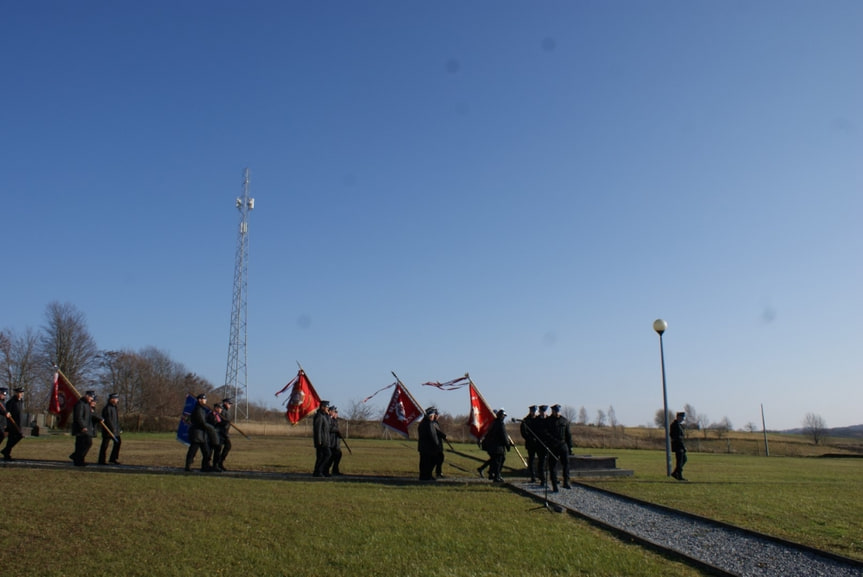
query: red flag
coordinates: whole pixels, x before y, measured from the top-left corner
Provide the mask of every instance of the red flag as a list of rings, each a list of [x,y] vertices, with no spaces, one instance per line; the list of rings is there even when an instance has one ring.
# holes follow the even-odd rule
[[[298,375],[275,395],[277,396],[291,387],[290,397],[287,402],[287,409],[285,415],[287,420],[294,425],[308,415],[317,410],[320,404],[320,398],[304,371],[302,369],[298,371]]]
[[[394,384],[395,388],[387,409],[382,421],[383,425],[406,437],[409,435],[408,430],[409,425],[419,418],[423,413],[422,409],[414,400],[410,393],[398,382]]]
[[[495,419],[495,414],[480,393],[472,381],[469,383],[470,397],[470,413],[468,423],[471,435],[480,440],[486,433],[491,424]]]
[[[74,387],[71,385],[63,374],[58,371],[55,372],[51,395],[49,401],[48,412],[59,416],[58,427],[64,428],[73,409],[74,405],[80,397]]]

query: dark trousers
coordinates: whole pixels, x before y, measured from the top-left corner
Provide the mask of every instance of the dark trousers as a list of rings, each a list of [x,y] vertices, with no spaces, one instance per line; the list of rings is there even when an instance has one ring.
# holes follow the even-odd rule
[[[341,475],[339,467],[342,456],[342,450],[339,446],[331,448],[331,456],[329,465],[328,469],[331,469],[331,474],[336,475]]]
[[[316,449],[316,460],[314,468],[313,475],[317,477],[330,475],[327,471],[332,456],[332,452],[330,446],[321,446]]]
[[[535,472],[536,476],[540,481],[541,483],[545,484],[546,480],[547,464],[550,458],[546,449],[541,447],[536,451]]]
[[[563,480],[564,483],[569,483],[570,478],[569,459],[569,449],[566,447],[556,449],[554,456],[550,456],[548,460],[549,471],[551,479],[552,487],[556,489],[558,486],[558,482],[557,471],[559,465],[562,468]]]
[[[672,474],[682,476],[683,468],[687,460],[686,448],[675,450],[675,468]]]
[[[83,466],[85,463],[85,459],[88,452],[92,445],[92,436],[87,432],[76,435],[75,442],[75,450],[73,454],[73,461],[76,466]]]
[[[108,445],[113,442],[113,445],[110,456],[110,463],[117,463],[121,444],[121,438],[116,435],[116,441],[109,436],[103,435],[99,451],[99,457],[98,462],[101,464],[105,464]]]
[[[2,451],[0,451],[5,457],[10,458],[12,448],[24,437],[20,432],[15,426],[10,426],[12,427],[7,428],[8,434],[6,445]]]
[[[536,471],[537,451],[536,444],[532,442],[526,442],[525,447],[528,455],[527,460],[527,468],[531,481],[535,480],[537,476]]]
[[[435,464],[435,476],[439,478],[443,476],[442,473],[442,468],[445,458],[444,452],[438,454]]]
[[[505,460],[506,454],[502,450],[499,452],[489,452],[489,478],[493,480],[500,479],[502,470]]]
[[[209,444],[205,431],[201,430],[192,430],[189,435],[190,439],[190,444],[186,455],[185,468],[189,470],[199,449],[202,454],[202,461],[201,470],[206,471],[210,470],[211,466],[212,450]]]
[[[223,464],[232,447],[231,441],[229,437],[221,437],[220,439],[221,443],[220,448],[220,452],[217,454],[214,453],[213,459],[214,461],[214,466],[223,467]]]
[[[434,479],[433,474],[438,458],[438,453],[420,452],[419,471],[419,480],[430,480]]]

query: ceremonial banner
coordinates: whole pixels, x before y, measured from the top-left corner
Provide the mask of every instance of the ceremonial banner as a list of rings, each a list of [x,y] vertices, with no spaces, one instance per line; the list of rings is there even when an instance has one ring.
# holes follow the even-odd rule
[[[469,384],[470,398],[470,411],[468,423],[471,435],[479,440],[484,436],[495,419],[495,415],[491,408],[479,392],[472,380]]]
[[[48,412],[59,416],[58,427],[65,428],[74,406],[80,396],[75,389],[62,373],[59,371],[55,372],[51,395],[49,401]]]
[[[286,418],[293,426],[305,417],[315,411],[320,406],[320,398],[304,371],[300,369],[296,377],[279,391],[275,394],[277,397],[288,389],[291,389],[290,395],[287,401]]]
[[[382,420],[382,424],[392,430],[406,437],[409,437],[408,427],[423,414],[422,408],[418,405],[408,391],[398,382],[389,386],[394,386],[395,388],[387,409]]]
[[[437,382],[426,382],[421,384],[424,386],[433,386],[439,389],[446,391],[456,390],[461,388],[471,380],[466,373],[464,376],[443,383]]]
[[[190,425],[189,420],[192,411],[197,403],[197,399],[192,395],[187,393],[181,418],[179,422],[176,436],[177,440],[185,445],[190,445],[189,434],[189,429]]]

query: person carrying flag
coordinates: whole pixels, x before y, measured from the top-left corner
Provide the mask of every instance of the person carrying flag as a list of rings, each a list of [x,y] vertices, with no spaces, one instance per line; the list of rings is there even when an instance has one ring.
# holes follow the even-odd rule
[[[316,459],[313,472],[313,477],[329,477],[330,475],[327,471],[332,456],[330,434],[329,401],[322,400],[313,419],[313,440],[316,453]]]
[[[496,418],[492,423],[482,443],[483,448],[489,455],[489,478],[494,482],[503,482],[501,475],[502,469],[505,461],[506,455],[512,445],[512,442],[507,433],[505,425],[506,411],[502,408],[495,412]]]
[[[116,393],[109,394],[108,402],[102,409],[102,417],[106,426],[102,431],[102,439],[99,452],[98,462],[102,465],[106,464],[106,460],[107,450],[109,443],[113,442],[109,463],[114,464],[119,464],[118,457],[121,444],[118,411],[119,395]]]
[[[92,434],[94,423],[94,418],[92,405],[97,399],[95,392],[89,389],[76,403],[73,408],[72,434],[75,438],[75,449],[70,457],[73,461],[73,465],[82,467],[86,465],[85,459],[88,452],[92,445]],[[97,418],[96,422],[102,420]]]
[[[232,447],[230,436],[231,418],[229,412],[233,403],[233,398],[224,398],[221,403],[222,407],[220,423],[217,427],[217,432],[221,449],[219,454],[214,453],[213,458],[213,466],[225,472],[224,462]]]
[[[222,418],[222,412],[223,408],[220,403],[215,403],[211,412],[207,414],[205,419],[208,426],[208,439],[212,456],[212,463],[211,468],[217,472],[221,472],[222,470],[218,463],[222,450],[221,441],[221,437],[218,432],[223,425]]]
[[[419,470],[419,479],[422,481],[435,481],[433,474],[434,469],[443,451],[443,442],[438,433],[438,429],[435,422],[438,416],[438,410],[434,407],[429,407],[425,412],[425,417],[420,423],[418,429],[418,452],[420,453]]]

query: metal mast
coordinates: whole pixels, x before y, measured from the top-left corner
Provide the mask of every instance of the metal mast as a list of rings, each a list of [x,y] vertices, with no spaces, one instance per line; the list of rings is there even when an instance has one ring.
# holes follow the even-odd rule
[[[248,234],[248,219],[250,211],[254,208],[254,199],[249,197],[249,169],[245,168],[243,178],[243,196],[236,199],[236,207],[240,214],[240,220],[236,252],[230,331],[227,365],[223,395],[227,397],[231,396],[235,397],[236,418],[248,418],[247,347],[247,273],[249,253]]]

